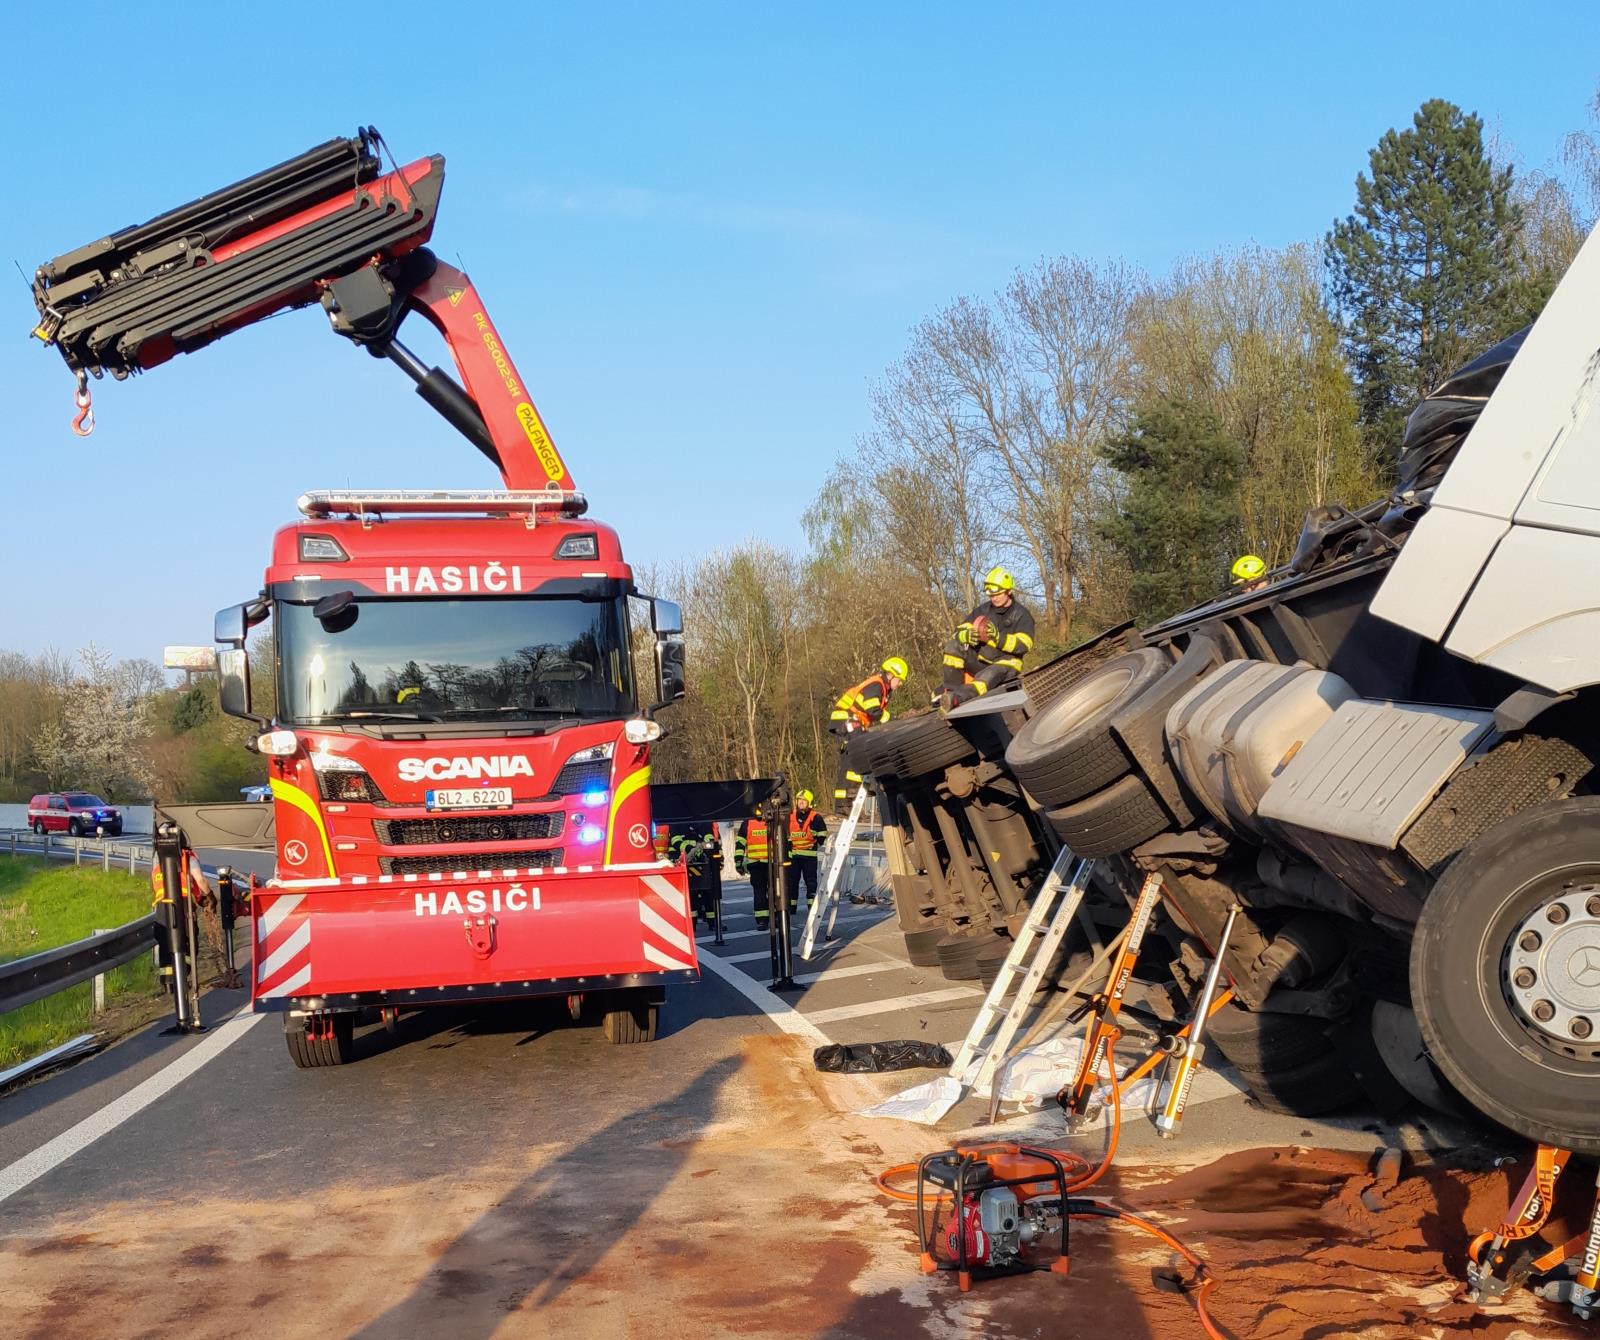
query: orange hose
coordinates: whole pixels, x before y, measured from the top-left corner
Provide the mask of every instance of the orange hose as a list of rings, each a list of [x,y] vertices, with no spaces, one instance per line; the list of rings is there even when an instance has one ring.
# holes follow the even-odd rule
[[[1066,1175],[1063,1196],[1081,1192],[1098,1181],[1111,1167],[1119,1142],[1122,1116],[1121,1093],[1123,1085],[1115,1081],[1114,1037],[1108,1037],[1104,1058],[1111,1079],[1112,1118],[1106,1151],[1098,1164],[1091,1166],[1086,1158],[1075,1151],[1041,1145],[1033,1147],[1058,1159]],[[1229,1340],[1210,1317],[1207,1303],[1220,1282],[1203,1258],[1161,1227],[1106,1200],[1095,1200],[1117,1218],[1149,1234],[1175,1250],[1195,1270],[1200,1284],[1195,1296],[1196,1316],[1209,1340]],[[883,1170],[874,1177],[874,1185],[884,1194],[895,1201],[916,1203],[916,1193],[891,1184],[892,1180],[917,1173],[918,1163],[901,1163]],[[953,1199],[950,1193],[941,1192],[924,1196],[924,1203],[949,1204]],[[1122,1083],[1132,1083],[1150,1070],[1159,1058],[1152,1058],[1143,1069],[1131,1073]],[[1101,1218],[1097,1215],[1074,1215],[1073,1218]]]

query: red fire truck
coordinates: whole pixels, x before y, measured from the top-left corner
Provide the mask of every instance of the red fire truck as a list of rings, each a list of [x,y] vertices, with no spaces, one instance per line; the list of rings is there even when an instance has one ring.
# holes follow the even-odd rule
[[[127,377],[287,308],[321,303],[335,332],[400,365],[423,396],[499,468],[503,491],[309,491],[298,500],[302,519],[277,532],[261,593],[218,614],[215,633],[222,708],[256,723],[275,807],[278,876],[252,895],[253,1008],[284,1013],[290,1055],[302,1067],[346,1062],[357,1016],[432,1005],[557,994],[601,1016],[606,1037],[619,1043],[652,1040],[666,985],[699,975],[685,870],[657,860],[652,845],[649,749],[661,730],[652,713],[685,692],[678,606],[638,594],[614,530],[586,518],[586,506],[468,277],[427,251],[443,177],[442,157],[382,171],[382,140],[370,127],[41,266],[34,279],[39,338],[59,349],[78,379],[76,430],[93,430],[89,377]],[[258,625],[271,634],[277,693],[271,719],[253,714],[247,644]],[[395,337],[413,310],[443,333],[461,379],[427,366]],[[637,683],[634,627],[653,631],[655,685]]]

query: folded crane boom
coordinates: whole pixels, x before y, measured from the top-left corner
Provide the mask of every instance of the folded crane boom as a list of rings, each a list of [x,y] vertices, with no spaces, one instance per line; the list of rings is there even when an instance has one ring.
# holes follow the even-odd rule
[[[279,312],[320,302],[336,332],[401,366],[427,402],[496,464],[508,489],[573,489],[575,484],[468,277],[427,250],[443,185],[444,159],[435,154],[384,174],[380,159],[381,138],[370,126],[154,218],[59,256],[37,269],[32,288],[40,319],[33,334],[57,348],[79,381],[79,407],[88,408],[87,378],[142,372]],[[461,380],[426,364],[396,339],[399,325],[414,310],[444,335]]]

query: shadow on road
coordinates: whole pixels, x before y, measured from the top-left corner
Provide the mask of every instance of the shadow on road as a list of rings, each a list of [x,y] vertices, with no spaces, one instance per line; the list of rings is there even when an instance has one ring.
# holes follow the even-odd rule
[[[551,1161],[515,1187],[450,1243],[410,1294],[352,1335],[352,1340],[396,1340],[400,1337],[448,1336],[455,1340],[488,1340],[511,1314],[530,1305],[536,1309],[556,1300],[570,1284],[583,1278],[629,1232],[679,1171],[713,1113],[720,1091],[743,1062],[729,1057],[701,1071],[680,1090],[616,1120]]]

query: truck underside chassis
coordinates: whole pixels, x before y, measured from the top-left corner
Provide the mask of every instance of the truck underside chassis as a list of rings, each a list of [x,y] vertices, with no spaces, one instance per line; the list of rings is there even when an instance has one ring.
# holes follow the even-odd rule
[[[456,872],[452,875],[375,876],[286,882],[256,890],[253,900],[252,1002],[257,1012],[283,1012],[290,1055],[302,1067],[338,1064],[350,1059],[355,1024],[373,1016],[392,1024],[399,1012],[426,1007],[555,996],[565,997],[574,1017],[599,1014],[606,1037],[615,1043],[652,1040],[665,986],[699,977],[686,873],[679,865],[649,865]]]
[[[1088,924],[1066,941],[1049,980],[1058,988],[1079,977],[1097,945],[1123,928],[1141,872],[1161,871],[1169,897],[1142,954],[1129,1004],[1160,1028],[1186,1017],[1229,905],[1243,906],[1225,962],[1238,1002],[1219,1015],[1212,1035],[1264,1105],[1311,1114],[1367,1095],[1389,1110],[1407,1100],[1459,1110],[1461,1098],[1519,1133],[1589,1152],[1600,1145],[1600,962],[1600,800],[1583,795],[1600,745],[1586,696],[1545,708],[1534,730],[1505,719],[1519,686],[1502,675],[1435,655],[1423,642],[1372,618],[1366,608],[1393,554],[1346,556],[1333,572],[1314,571],[1286,589],[1212,609],[1149,640],[1125,628],[1034,673],[1011,724],[909,717],[867,734],[852,756],[886,791],[897,907],[913,958],[956,975],[992,977],[1009,946],[1008,932],[1059,843],[1118,874],[1088,900]],[[1470,705],[1446,710],[1404,704],[1427,696]]]

